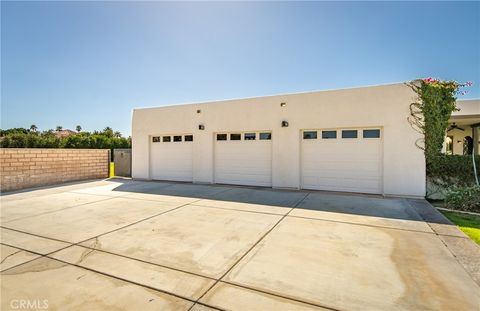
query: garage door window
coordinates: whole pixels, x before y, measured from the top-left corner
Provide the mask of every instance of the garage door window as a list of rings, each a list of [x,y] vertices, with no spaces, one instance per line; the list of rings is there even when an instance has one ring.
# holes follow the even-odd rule
[[[363,138],[380,138],[380,130],[378,129],[371,129],[367,130],[363,130]]]
[[[182,136],[174,136],[173,141],[176,142],[181,142],[182,140]]]
[[[342,138],[356,138],[358,137],[357,130],[342,130]]]
[[[315,131],[310,131],[306,132],[303,132],[303,139],[317,139],[317,132]]]
[[[155,136],[153,137],[152,138],[152,142],[155,143],[160,142],[160,137],[159,136]]]
[[[337,132],[335,131],[322,131],[322,139],[336,139],[337,137]]]
[[[193,141],[193,135],[185,135],[184,140],[185,142],[189,142]]]
[[[226,141],[227,139],[227,134],[217,134],[217,141]]]
[[[259,139],[262,140],[271,140],[271,133],[260,133],[259,135]]]
[[[170,142],[171,141],[171,137],[169,136],[163,136],[162,139],[163,142]]]
[[[230,140],[241,140],[241,134],[230,134]]]
[[[255,140],[256,138],[256,133],[245,133],[244,136],[244,140]]]

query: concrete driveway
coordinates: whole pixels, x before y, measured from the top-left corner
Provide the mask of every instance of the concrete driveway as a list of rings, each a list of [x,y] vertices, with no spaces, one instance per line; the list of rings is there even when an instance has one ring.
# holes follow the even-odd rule
[[[423,200],[385,199],[379,197],[315,192],[122,180],[107,180],[72,184],[5,195],[1,197],[1,310],[19,309],[20,305],[53,310],[121,310],[387,310],[480,310],[480,299],[477,265],[463,251],[477,256],[479,248]]]

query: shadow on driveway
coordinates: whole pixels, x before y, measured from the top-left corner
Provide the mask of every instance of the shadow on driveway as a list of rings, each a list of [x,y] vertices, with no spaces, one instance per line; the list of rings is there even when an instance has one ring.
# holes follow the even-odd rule
[[[312,212],[337,213],[341,214],[410,221],[433,222],[439,224],[452,226],[454,225],[427,202],[421,199],[387,198],[375,195],[299,190],[290,190],[216,184],[212,185],[177,182],[149,181],[141,181],[125,179],[111,179],[108,181],[117,182],[118,186],[113,189],[113,191],[151,195],[175,196],[200,200],[199,205],[206,201],[211,200],[227,202],[242,203],[285,208],[290,209],[295,206],[295,211],[291,216],[311,217]]]

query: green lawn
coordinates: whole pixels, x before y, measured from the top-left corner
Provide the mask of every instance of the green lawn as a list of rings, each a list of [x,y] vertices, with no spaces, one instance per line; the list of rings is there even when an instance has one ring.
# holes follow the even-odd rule
[[[447,211],[439,211],[446,217],[455,224],[466,234],[473,240],[478,244],[480,244],[480,216],[473,215],[453,212]]]
[[[110,162],[110,177],[116,176],[114,174],[114,162]]]

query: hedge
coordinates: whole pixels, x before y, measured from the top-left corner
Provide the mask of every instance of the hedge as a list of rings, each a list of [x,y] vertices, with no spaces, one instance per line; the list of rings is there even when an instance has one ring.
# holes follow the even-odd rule
[[[464,211],[480,213],[480,186],[472,186],[470,187],[463,187],[451,190],[447,193],[445,201],[445,207],[452,209],[462,210]]]
[[[438,186],[448,188],[467,187],[475,185],[475,177],[473,171],[472,155],[452,155],[438,154],[440,155],[432,156],[427,163],[427,175],[430,182]],[[480,181],[480,156],[475,156],[475,161],[477,169],[477,175]]]

